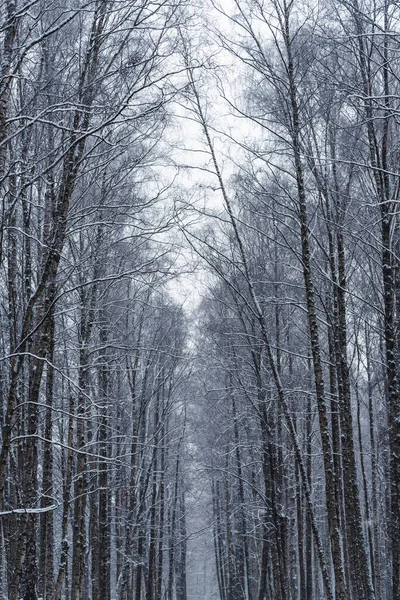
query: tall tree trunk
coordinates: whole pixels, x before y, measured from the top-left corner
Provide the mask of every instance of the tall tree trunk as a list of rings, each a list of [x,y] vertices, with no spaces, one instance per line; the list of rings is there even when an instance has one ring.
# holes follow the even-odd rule
[[[43,452],[43,470],[41,507],[44,508],[54,503],[53,480],[53,404],[54,382],[54,370],[53,366],[54,354],[54,317],[52,314],[49,330],[49,346],[46,382],[45,442]],[[43,513],[40,518],[39,553],[39,596],[45,600],[51,600],[54,587],[54,518],[53,511]]]
[[[307,206],[301,151],[299,113],[292,48],[292,38],[290,28],[290,11],[285,1],[282,26],[287,56],[287,65],[289,92],[291,109],[291,134],[297,184],[301,238],[303,271],[311,349],[313,358],[314,376],[323,452],[327,511],[336,584],[337,600],[345,600],[347,596],[342,555],[340,528],[335,502],[335,477],[332,445],[328,422],[315,298],[311,269]],[[352,563],[350,571],[352,575],[354,586],[353,591],[361,600],[371,600],[374,596],[361,526],[361,517],[354,459],[352,422],[349,389],[346,385],[343,401],[342,429],[345,428],[343,473],[345,482],[349,484],[349,499],[346,512],[347,525],[353,524],[355,528],[351,533],[351,555]],[[348,370],[342,362],[341,367],[342,378]],[[347,343],[341,338],[344,349]]]
[[[53,600],[61,600],[62,592],[65,583],[66,597],[68,594],[68,586],[66,582],[68,574],[68,562],[69,548],[68,533],[71,493],[73,469],[73,454],[74,432],[74,423],[75,403],[73,394],[70,392],[69,405],[66,462],[64,474],[63,501],[61,528],[61,552],[57,577],[54,591]]]

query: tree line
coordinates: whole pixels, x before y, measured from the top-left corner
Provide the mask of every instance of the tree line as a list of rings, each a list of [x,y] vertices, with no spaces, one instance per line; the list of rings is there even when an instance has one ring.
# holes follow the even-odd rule
[[[398,118],[399,7],[389,2],[309,2],[248,0],[233,2],[229,9],[222,3],[213,4],[221,24],[210,26],[224,58],[230,56],[236,89],[219,73],[217,84],[233,119],[226,124],[209,116],[206,85],[196,71],[195,50],[189,49],[189,109],[202,131],[205,150],[223,205],[214,209],[215,230],[189,231],[186,237],[212,271],[215,281],[200,310],[200,330],[206,395],[203,418],[217,424],[206,445],[204,460],[210,478],[216,562],[221,599],[314,598],[363,599],[400,597],[399,528],[399,363]],[[220,142],[222,133],[240,148],[234,157],[235,174],[224,176],[225,157]]]
[[[1,540],[0,595],[10,600],[109,598],[157,598],[163,592],[169,598],[184,598],[185,512],[182,459],[184,439],[185,316],[164,288],[173,270],[169,237],[173,208],[153,167],[158,161],[156,148],[168,121],[166,105],[172,93],[174,45],[182,18],[180,2],[166,3],[98,0],[58,2],[8,0],[1,3],[0,124],[1,245],[1,424],[0,487]]]
[[[0,448],[0,595],[8,600],[188,600],[188,508],[196,491],[193,452],[208,480],[208,510],[214,547],[216,583],[221,600],[396,600],[400,598],[399,193],[399,6],[389,1],[234,0],[230,3],[147,0],[69,0],[61,6],[53,0],[4,0],[0,7],[0,269],[1,275]],[[198,309],[184,309],[173,290],[183,264],[181,242],[201,260],[210,285]],[[193,165],[206,175],[207,184],[194,182],[190,192],[180,180],[194,154],[206,159]],[[179,130],[183,140],[174,142],[173,127],[183,118],[193,124],[196,147],[191,148],[191,128]],[[227,147],[233,158],[227,171],[223,149]],[[172,145],[180,146],[172,168]]]

